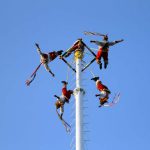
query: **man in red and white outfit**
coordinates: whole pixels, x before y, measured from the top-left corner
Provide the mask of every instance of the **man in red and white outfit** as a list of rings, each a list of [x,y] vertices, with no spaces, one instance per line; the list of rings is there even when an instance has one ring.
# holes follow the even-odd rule
[[[56,105],[56,109],[60,109],[60,112],[61,120],[64,112],[64,105],[65,103],[69,103],[69,101],[71,97],[72,93],[73,95],[73,90],[67,90],[67,84],[69,84],[65,81],[62,81],[63,85],[62,91],[62,95],[59,97],[56,95],[53,96],[57,97],[57,100],[55,104]]]
[[[89,42],[91,42],[97,44],[99,48],[98,49],[97,55],[96,56],[96,60],[99,65],[100,63],[100,69],[102,69],[101,57],[102,59],[103,57],[104,63],[104,67],[106,70],[108,63],[108,55],[109,47],[114,45],[118,43],[123,41],[123,39],[114,41],[113,42],[109,42],[108,40],[108,36],[106,35],[104,36],[103,37],[103,41],[93,41],[93,40]]]
[[[98,97],[96,96],[100,96],[99,101],[100,99],[100,106],[98,107],[100,107],[106,103],[107,103],[109,98],[109,94],[111,93],[107,86],[106,86],[103,84],[102,83],[99,79],[99,77],[95,77],[90,80],[94,80],[96,83],[96,87],[100,92],[100,94],[97,94],[94,96]]]
[[[48,63],[52,61],[58,56],[62,54],[63,50],[50,52],[46,54],[47,53],[42,53],[40,48],[38,44],[37,43],[35,44],[37,48],[37,52],[38,52],[40,56],[40,60],[41,62],[44,66],[47,71],[51,74],[52,74],[53,78],[54,76],[54,74],[50,69],[48,65]]]
[[[71,55],[71,53],[77,51],[75,50],[79,50],[84,51],[84,44],[81,38],[79,38],[73,45],[73,46],[66,51],[60,58],[63,57],[67,57]]]

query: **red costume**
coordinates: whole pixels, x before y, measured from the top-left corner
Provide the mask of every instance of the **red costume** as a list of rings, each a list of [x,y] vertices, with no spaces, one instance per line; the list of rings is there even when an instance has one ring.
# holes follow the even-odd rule
[[[101,56],[103,58],[105,62],[108,62],[108,48],[107,51],[104,51],[102,47],[100,48],[99,49],[96,56],[96,60],[101,60]]]
[[[96,86],[99,91],[102,91],[109,90],[107,86],[103,85],[100,80],[97,80],[96,82]]]
[[[98,97],[96,96],[100,96],[99,101],[100,99],[100,106],[98,107],[100,107],[105,103],[106,103],[109,98],[109,94],[111,93],[107,86],[103,85],[101,81],[100,82],[99,77],[95,77],[90,80],[94,80],[96,83],[96,87],[100,92],[100,94],[97,94],[94,96]]]
[[[104,62],[104,68],[107,68],[108,62],[108,55],[109,47],[115,45],[115,44],[123,41],[124,40],[120,40],[111,42],[108,41],[108,36],[107,35],[105,36],[104,37],[103,41],[90,41],[98,45],[99,48],[96,56],[96,60],[98,64],[101,64],[101,58],[103,58]],[[101,67],[102,69],[102,66]]]
[[[81,42],[83,41],[78,40],[73,46],[71,49],[73,50],[71,51],[75,51],[77,49],[83,49],[84,47],[83,43]]]
[[[81,49],[79,50],[84,51],[84,45],[82,41],[82,39],[80,39],[76,41],[73,46],[66,51],[62,56],[68,57],[68,55],[69,57],[72,52],[78,50],[76,49]]]
[[[47,53],[49,54],[43,53],[42,52],[42,57],[45,59],[46,63],[47,63],[54,60],[58,55],[58,52],[52,51],[54,52]]]
[[[58,55],[58,53],[54,51],[49,53],[48,53],[50,60],[51,61],[55,59]]]
[[[71,90],[67,90],[67,87],[66,86],[62,88],[62,94],[69,103],[69,99],[71,98],[71,94],[73,94],[73,91]]]

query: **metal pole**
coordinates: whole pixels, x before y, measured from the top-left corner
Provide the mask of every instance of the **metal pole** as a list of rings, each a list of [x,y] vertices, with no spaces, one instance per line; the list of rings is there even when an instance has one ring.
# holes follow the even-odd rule
[[[83,100],[84,90],[82,88],[82,81],[81,62],[83,54],[82,51],[78,50],[75,52],[76,68],[76,90],[75,88],[76,94],[75,96],[76,100],[76,150],[83,150],[83,146],[84,142],[83,137],[83,109],[82,111],[83,104]]]

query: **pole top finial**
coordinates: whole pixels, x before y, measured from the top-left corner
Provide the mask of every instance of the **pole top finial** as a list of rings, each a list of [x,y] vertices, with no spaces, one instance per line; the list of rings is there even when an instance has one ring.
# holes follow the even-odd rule
[[[74,56],[75,58],[75,60],[80,59],[82,60],[83,56],[83,51],[82,51],[79,49],[78,48],[75,52]]]

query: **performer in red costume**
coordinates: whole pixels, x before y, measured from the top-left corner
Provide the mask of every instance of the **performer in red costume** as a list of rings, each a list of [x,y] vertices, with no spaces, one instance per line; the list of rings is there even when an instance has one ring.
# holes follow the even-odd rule
[[[37,48],[37,52],[38,52],[40,56],[40,60],[41,62],[44,66],[47,71],[51,74],[52,74],[53,78],[55,75],[54,74],[50,69],[48,65],[48,63],[54,60],[57,56],[62,54],[63,50],[50,52],[46,54],[46,53],[41,52],[41,50],[38,44],[37,43],[35,44]]]
[[[114,41],[113,42],[109,42],[108,40],[108,36],[106,35],[103,36],[103,41],[93,41],[93,40],[89,42],[91,42],[97,44],[99,47],[96,57],[96,60],[99,65],[100,63],[100,69],[102,69],[101,57],[102,59],[103,57],[104,63],[104,67],[106,70],[108,63],[108,55],[109,47],[114,45],[118,43],[123,41],[123,39]]]
[[[100,106],[98,107],[100,107],[106,103],[107,103],[109,98],[109,94],[111,93],[107,86],[106,86],[103,84],[102,83],[99,79],[99,77],[95,77],[90,80],[94,80],[96,84],[96,88],[100,91],[100,94],[97,94],[94,96],[98,97],[96,96],[100,96],[99,101],[100,99]]]
[[[67,50],[60,58],[63,57],[67,57],[71,55],[71,53],[77,50],[85,51],[84,50],[84,46],[85,46],[81,38],[79,39],[74,43],[72,47]]]
[[[55,102],[56,108],[56,109],[60,109],[60,117],[62,118],[64,111],[64,105],[65,103],[69,103],[69,101],[71,97],[72,93],[73,95],[73,90],[67,90],[67,84],[69,84],[65,81],[62,81],[63,85],[62,91],[62,95],[60,97],[56,95],[54,95],[57,99],[56,104]]]
[[[36,76],[36,74],[42,64],[43,64],[43,65],[48,72],[54,77],[54,74],[50,69],[48,65],[48,63],[54,60],[57,56],[62,54],[63,50],[50,52],[46,54],[47,53],[42,53],[40,48],[38,44],[36,42],[35,44],[37,48],[37,52],[39,53],[40,57],[40,63],[36,69],[34,71],[30,77],[31,78],[26,80],[26,85],[29,86],[34,80]]]

